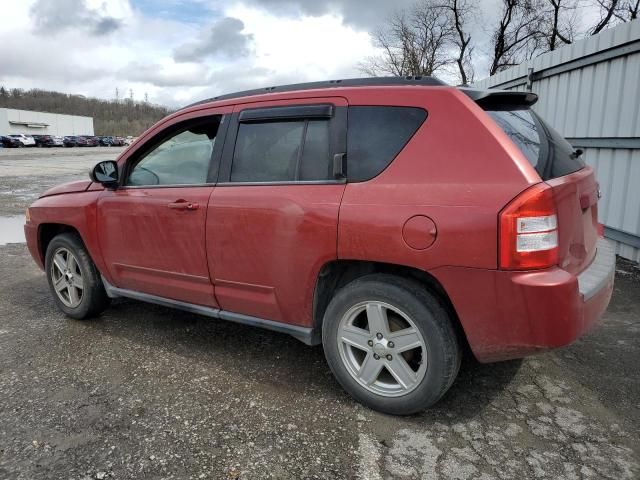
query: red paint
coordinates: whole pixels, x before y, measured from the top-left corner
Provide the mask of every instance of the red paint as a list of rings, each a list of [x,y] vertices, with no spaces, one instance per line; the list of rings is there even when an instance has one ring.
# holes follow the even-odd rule
[[[435,223],[428,217],[421,215],[416,215],[407,220],[404,225],[402,231],[402,235],[405,242],[411,249],[421,250],[425,249],[432,245],[436,238],[437,232]]]
[[[74,193],[86,191],[92,183],[89,179],[85,180],[80,180],[72,181],[57,185],[47,190],[41,194],[41,197],[63,194],[68,193]]]
[[[100,247],[106,261],[108,271],[113,282],[119,287],[192,303],[217,307],[207,265],[207,256],[205,244],[205,230],[206,208],[199,208],[194,210],[173,208],[172,204],[181,200],[185,203],[207,205],[214,187],[203,187],[157,188],[139,188],[129,187],[105,191],[100,197],[97,206],[100,219],[96,227]]]
[[[427,272],[439,281],[451,301],[473,351],[482,362],[510,358],[569,343],[594,325],[608,304],[613,285],[607,285],[587,302],[578,294],[577,276],[593,259],[597,237],[597,185],[591,168],[547,182],[552,192],[559,223],[558,265],[528,272],[498,270],[499,212],[523,191],[542,181],[520,151],[478,105],[456,88],[403,86],[328,89],[270,94],[206,103],[173,114],[146,131],[118,160],[120,166],[167,127],[187,118],[237,111],[247,107],[328,102],[338,105],[371,105],[420,106],[428,111],[427,120],[388,168],[370,182],[315,185],[227,185],[169,188],[120,188],[114,191],[81,181],[51,190],[30,207],[31,221],[24,227],[30,251],[41,267],[44,253],[37,233],[49,223],[68,225],[78,230],[100,272],[115,286],[306,327],[313,324],[313,297],[321,266],[336,260],[365,260],[412,267]]]
[[[207,218],[207,237],[210,247],[210,266],[216,287],[216,297],[224,310],[295,324],[309,326],[312,322],[312,299],[320,267],[337,257],[336,242],[339,205],[345,185],[289,185],[285,186],[239,186],[217,187],[212,197]]]

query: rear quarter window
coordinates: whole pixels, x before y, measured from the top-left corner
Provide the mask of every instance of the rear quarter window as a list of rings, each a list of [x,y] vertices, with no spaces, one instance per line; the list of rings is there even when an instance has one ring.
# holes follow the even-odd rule
[[[366,181],[380,174],[393,160],[407,143],[426,119],[427,113],[424,109],[413,107],[378,106],[350,106],[348,110],[347,153],[347,177],[350,182]]]

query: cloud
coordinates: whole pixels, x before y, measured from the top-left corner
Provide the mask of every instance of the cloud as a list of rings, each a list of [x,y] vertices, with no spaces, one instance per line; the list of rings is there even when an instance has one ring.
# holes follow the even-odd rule
[[[311,16],[320,16],[328,14],[337,14],[341,16],[344,23],[352,26],[360,30],[370,30],[379,26],[396,10],[411,7],[417,0],[331,0],[327,1],[313,0],[246,0],[248,4],[258,5],[266,10],[280,14],[294,16],[306,15]]]
[[[91,35],[100,36],[107,35],[119,29],[123,24],[122,20],[106,14],[97,9],[89,8],[84,0],[37,0],[29,10],[33,18],[35,32],[41,34],[55,34],[68,29],[86,29]]]
[[[251,49],[251,45],[253,41],[253,35],[243,33],[245,26],[241,20],[231,17],[224,17],[216,22],[213,26],[209,27],[200,38],[194,42],[184,44],[176,49],[174,53],[174,59],[179,62],[195,62],[210,57],[214,57],[218,56],[230,59],[249,56]]]
[[[164,65],[157,63],[147,63],[131,62],[118,72],[118,78],[131,82],[136,82],[147,83],[159,87],[192,87],[208,85],[211,79],[211,75],[210,70],[206,66],[197,64],[181,65],[174,64]]]

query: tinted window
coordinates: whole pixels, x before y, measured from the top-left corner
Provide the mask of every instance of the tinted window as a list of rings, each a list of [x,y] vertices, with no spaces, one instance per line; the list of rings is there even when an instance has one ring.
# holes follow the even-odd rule
[[[201,184],[206,183],[212,154],[219,122],[219,117],[208,119],[204,124],[201,119],[193,126],[180,129],[178,133],[165,140],[146,154],[142,159],[135,164],[128,178],[127,185],[138,186],[193,184]]]
[[[584,167],[583,161],[575,156],[573,147],[557,132],[547,124],[531,110],[527,109],[503,110],[487,112],[519,148],[544,181],[572,173]]]
[[[386,168],[403,148],[427,117],[426,111],[420,108],[408,107],[373,106],[356,106],[348,108],[347,159],[347,168],[349,181],[361,181],[368,180],[376,176]]]
[[[323,180],[328,178],[329,170],[329,122],[325,120],[296,120],[292,121],[275,121],[256,123],[240,123],[232,162],[231,181],[242,182],[262,182],[308,180]]]
[[[308,121],[304,146],[300,163],[300,169],[298,178],[301,180],[318,180],[330,178],[329,165],[330,165],[329,138],[329,121]]]
[[[514,110],[512,111],[488,111],[490,115],[502,129],[519,148],[526,157],[532,166],[536,167],[538,163],[540,154],[540,138],[535,120],[530,110]]]

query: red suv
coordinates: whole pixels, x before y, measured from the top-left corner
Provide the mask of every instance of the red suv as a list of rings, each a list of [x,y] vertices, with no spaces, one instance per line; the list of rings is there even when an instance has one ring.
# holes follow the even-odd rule
[[[467,346],[482,363],[514,358],[570,343],[593,326],[605,310],[612,294],[615,254],[600,234],[596,206],[600,195],[594,172],[565,140],[529,108],[538,99],[533,93],[453,88],[431,78],[412,78],[347,80],[276,87],[213,98],[175,112],[151,128],[115,161],[99,162],[91,173],[91,180],[68,183],[49,190],[28,209],[25,230],[31,254],[46,273],[55,303],[71,318],[84,319],[101,313],[113,297],[127,297],[291,334],[311,346],[322,343],[328,363],[341,385],[359,401],[381,411],[404,415],[426,408],[442,397],[457,376],[462,352]]]

